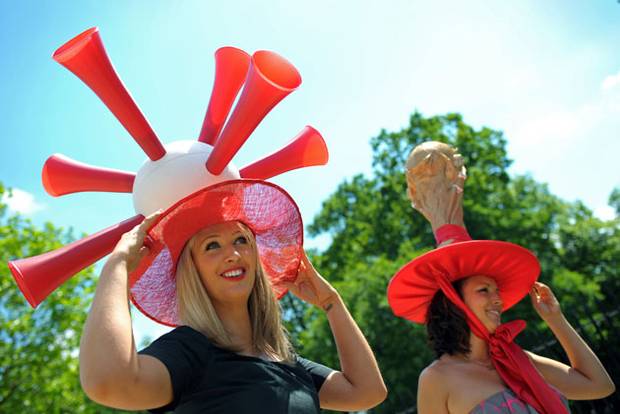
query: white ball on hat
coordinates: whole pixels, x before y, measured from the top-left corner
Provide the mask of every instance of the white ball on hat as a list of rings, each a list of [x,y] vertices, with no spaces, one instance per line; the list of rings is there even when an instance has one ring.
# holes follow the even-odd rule
[[[163,157],[155,161],[147,159],[137,173],[135,179],[133,187],[133,202],[136,213],[147,216],[161,209],[166,209],[187,196],[203,188],[223,181],[240,179],[239,170],[231,163],[217,176],[210,173],[205,165],[213,149],[211,145],[196,141],[183,140],[174,142],[164,145],[166,153]]]

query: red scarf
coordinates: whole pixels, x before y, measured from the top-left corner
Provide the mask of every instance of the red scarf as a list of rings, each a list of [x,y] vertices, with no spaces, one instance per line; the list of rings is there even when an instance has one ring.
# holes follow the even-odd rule
[[[519,398],[530,405],[542,414],[556,414],[569,413],[559,396],[544,380],[520,346],[513,342],[514,338],[527,326],[524,320],[516,320],[502,324],[491,334],[479,319],[463,301],[455,290],[446,273],[435,268],[435,275],[439,286],[448,299],[466,314],[468,326],[474,334],[488,343],[490,355],[494,366],[501,378]],[[451,239],[455,242],[468,240],[472,239],[461,226],[446,225],[437,230],[438,245],[442,241]]]

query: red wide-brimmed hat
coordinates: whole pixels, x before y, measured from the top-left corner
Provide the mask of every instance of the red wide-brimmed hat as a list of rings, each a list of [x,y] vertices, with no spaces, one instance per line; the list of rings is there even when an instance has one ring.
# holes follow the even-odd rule
[[[241,180],[228,181],[216,184],[191,194],[162,213],[147,232],[148,244],[150,251],[130,277],[130,293],[132,302],[142,313],[159,323],[171,326],[179,325],[176,290],[176,270],[179,257],[187,241],[197,232],[210,225],[223,222],[237,221],[246,225],[254,234],[260,261],[277,297],[282,297],[286,292],[283,282],[295,281],[301,257],[303,242],[303,226],[299,209],[289,194],[275,184],[259,180]]]
[[[474,275],[484,275],[492,278],[496,281],[503,303],[504,311],[516,304],[528,293],[540,273],[540,265],[535,255],[528,250],[516,244],[502,241],[484,240],[471,240],[464,228],[448,224],[442,229],[448,231],[454,242],[419,256],[401,268],[390,281],[387,292],[388,302],[395,315],[405,318],[414,322],[424,324],[428,307],[435,294],[440,288],[437,278],[444,277],[450,282]],[[438,245],[442,240],[438,236]]]

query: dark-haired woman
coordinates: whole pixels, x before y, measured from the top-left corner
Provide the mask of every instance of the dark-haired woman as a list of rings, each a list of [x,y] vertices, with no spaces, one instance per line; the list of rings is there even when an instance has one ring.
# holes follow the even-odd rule
[[[468,326],[465,314],[446,297],[440,289],[435,295],[429,307],[426,324],[430,342],[438,359],[426,368],[420,376],[418,394],[418,408],[420,413],[494,413],[498,412],[531,413],[535,411],[508,389],[495,369],[489,353],[487,342],[472,333]],[[564,318],[557,300],[548,286],[536,281],[530,293],[534,308],[552,330],[568,356],[571,366],[527,351],[527,355],[544,380],[552,386],[565,405],[567,399],[581,400],[602,398],[614,392],[614,385],[597,357]],[[483,276],[472,276],[455,282],[457,291],[465,303],[492,334],[501,323],[500,319],[503,304],[495,279]]]
[[[415,322],[427,324],[430,342],[438,358],[424,369],[419,379],[417,407],[420,414],[473,413],[559,414],[569,412],[566,399],[594,399],[606,397],[616,390],[614,384],[596,356],[563,316],[559,303],[548,286],[536,281],[541,268],[536,257],[528,250],[518,245],[501,241],[471,240],[463,224],[462,199],[465,170],[461,157],[454,149],[442,143],[425,143],[413,150],[408,163],[408,193],[414,205],[431,223],[439,248],[418,257],[405,266],[394,276],[388,288],[388,300],[395,314]],[[501,323],[501,314],[529,294],[536,311],[552,331],[566,353],[569,365],[522,350],[513,340],[526,325],[522,320]]]
[[[548,286],[535,281],[539,271],[535,257],[522,247],[504,242],[471,240],[450,244],[419,257],[400,271],[391,283],[389,293],[390,303],[397,314],[417,322],[426,323],[430,342],[437,356],[436,360],[423,371],[419,379],[417,407],[421,414],[464,413],[557,413],[568,412],[567,399],[594,399],[606,397],[615,390],[614,384],[597,357],[567,321],[561,311],[560,305]],[[533,307],[555,335],[568,357],[570,365],[521,350],[512,340],[525,326],[524,321],[501,322],[502,312],[520,300],[527,292],[531,296]],[[455,226],[448,225],[454,239]]]

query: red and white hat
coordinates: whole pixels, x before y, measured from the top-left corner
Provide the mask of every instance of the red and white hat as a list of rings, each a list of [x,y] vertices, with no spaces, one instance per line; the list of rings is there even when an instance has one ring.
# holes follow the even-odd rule
[[[131,299],[135,306],[147,316],[160,323],[171,326],[179,325],[176,290],[176,270],[179,257],[187,241],[198,231],[212,224],[236,220],[246,225],[254,234],[261,263],[276,295],[280,299],[286,292],[283,282],[295,281],[301,257],[303,245],[303,228],[301,216],[293,199],[281,188],[267,181],[242,179],[222,182],[201,190],[180,201],[163,213],[154,223],[147,234],[150,253],[142,261],[130,278]]]
[[[35,307],[68,278],[111,252],[122,235],[158,209],[165,210],[148,232],[151,253],[130,277],[131,300],[140,310],[155,321],[168,325],[178,324],[174,275],[178,257],[185,243],[192,235],[206,226],[224,221],[240,221],[250,228],[256,237],[260,259],[278,297],[286,293],[281,282],[294,280],[300,260],[303,241],[303,226],[298,206],[282,188],[264,181],[289,170],[327,163],[328,155],[324,140],[314,128],[307,126],[283,148],[239,170],[230,161],[270,110],[301,84],[301,76],[292,64],[274,52],[258,51],[251,56],[238,48],[224,47],[217,50],[214,87],[198,140],[177,141],[163,145],[125,88],[108,58],[96,28],[91,28],[60,47],[54,54],[53,58],[74,73],[94,91],[123,125],[148,157],[137,174],[87,165],[58,154],[51,156],[43,167],[43,184],[49,194],[57,196],[84,191],[131,192],[137,215],[83,239],[39,256],[9,261],[9,266],[20,289],[30,304]],[[229,116],[238,93],[236,107]]]

